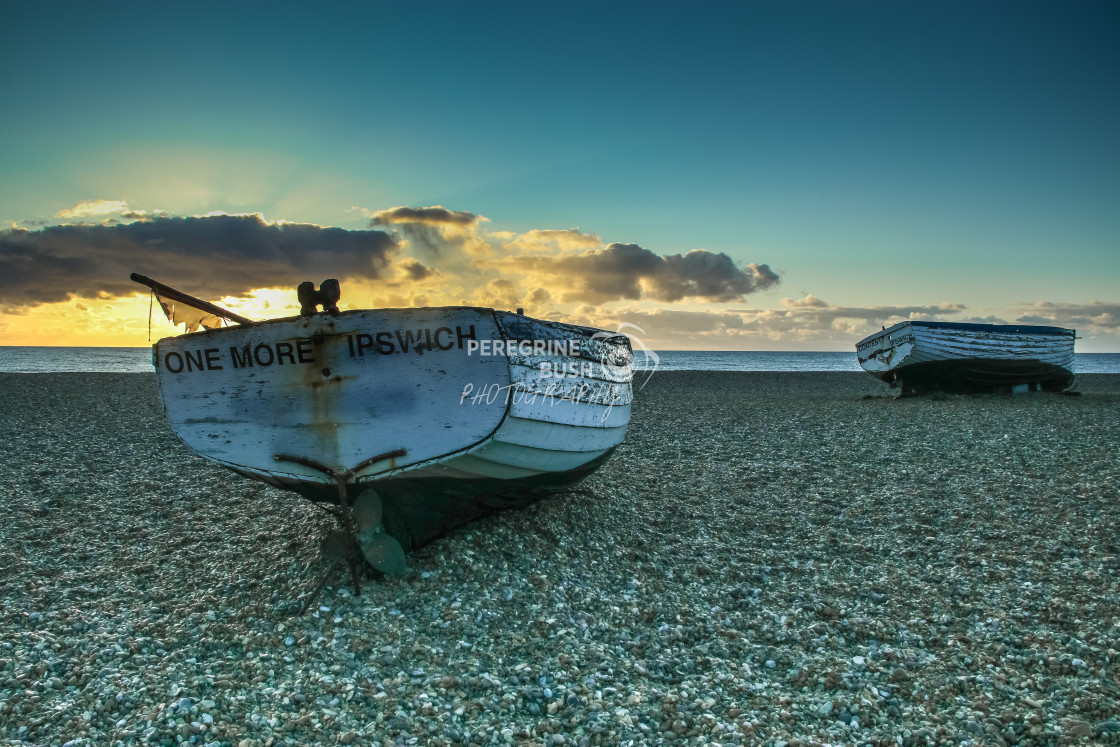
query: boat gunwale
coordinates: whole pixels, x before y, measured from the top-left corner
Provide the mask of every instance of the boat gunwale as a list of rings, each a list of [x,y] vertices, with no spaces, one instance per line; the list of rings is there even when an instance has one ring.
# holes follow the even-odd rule
[[[1053,337],[1065,337],[1076,338],[1076,330],[1052,326],[1019,324],[1008,325],[981,323],[950,322],[915,320],[905,320],[860,339],[854,344],[858,351],[860,347],[888,334],[902,329],[908,326],[940,329],[1011,334],[1023,334]]]

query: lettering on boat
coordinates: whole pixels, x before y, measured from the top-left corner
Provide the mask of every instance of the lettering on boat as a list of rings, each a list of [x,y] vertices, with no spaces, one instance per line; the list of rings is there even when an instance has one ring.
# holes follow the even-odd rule
[[[175,374],[222,370],[226,368],[240,369],[317,363],[314,340],[310,338],[300,338],[293,340],[274,342],[248,342],[240,346],[230,346],[225,350],[216,347],[165,352],[162,356],[161,364],[168,373]],[[430,351],[462,350],[477,342],[474,324],[464,328],[459,326],[356,333],[346,335],[348,354],[352,358],[374,355],[389,355],[413,352],[419,354]]]
[[[895,345],[913,341],[914,337],[912,332],[908,330],[894,333],[890,335],[881,335],[857,345],[857,352],[863,352],[871,348],[879,347],[886,343],[890,345]]]
[[[355,333],[347,336],[348,351],[351,358],[369,355],[388,355],[413,352],[421,354],[427,351],[445,351],[453,349],[463,349],[473,342],[477,343],[474,325],[470,325],[465,329],[459,326],[454,327],[422,328],[414,330],[406,330],[380,331],[372,333]]]
[[[264,368],[275,366],[307,364],[316,363],[312,339],[302,338],[294,341],[285,341],[273,343],[247,343],[242,346],[230,346],[224,354],[220,348],[190,349],[166,352],[163,356],[162,364],[165,370],[173,374],[222,370],[228,366],[233,369],[256,367]]]

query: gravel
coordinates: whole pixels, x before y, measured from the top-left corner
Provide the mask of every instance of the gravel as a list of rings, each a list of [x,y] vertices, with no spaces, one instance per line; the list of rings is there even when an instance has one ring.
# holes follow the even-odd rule
[[[471,524],[411,555],[406,574],[365,584],[356,598],[341,567],[321,581],[333,563],[320,547],[334,519],[300,498],[234,475],[194,455],[172,436],[149,374],[4,374],[0,384],[0,739],[14,745],[596,744],[965,745],[1120,744],[1120,499],[1120,375],[1082,376],[1079,396],[895,398],[866,374],[660,372],[637,394],[629,439],[604,468],[569,492]]]

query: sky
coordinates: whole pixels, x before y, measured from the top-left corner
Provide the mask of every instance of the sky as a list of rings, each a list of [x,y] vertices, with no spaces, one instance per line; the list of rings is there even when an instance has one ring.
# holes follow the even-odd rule
[[[902,319],[1044,324],[1078,329],[1078,352],[1120,352],[1120,6],[1109,0],[743,2],[388,3],[2,3],[0,18],[0,345],[144,345],[180,330],[150,311],[149,293],[127,279],[135,271],[258,320],[296,314],[295,286],[338,277],[345,308],[445,305],[490,306],[611,329],[635,324],[651,349],[850,350],[861,337]]]

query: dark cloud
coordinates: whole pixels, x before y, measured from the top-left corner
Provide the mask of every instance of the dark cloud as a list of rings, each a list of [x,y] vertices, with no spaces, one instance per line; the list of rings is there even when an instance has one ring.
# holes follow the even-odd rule
[[[544,308],[546,304],[552,302],[551,294],[544,288],[533,288],[525,297],[523,302],[525,307],[536,310],[540,310]]]
[[[713,302],[740,301],[745,295],[775,285],[780,279],[766,264],[740,267],[727,255],[700,249],[683,254],[660,256],[635,244],[612,243],[603,249],[565,257],[520,257],[512,261],[520,268],[548,275],[551,289],[560,291],[560,300],[599,304],[616,300],[645,298],[665,302],[693,298]]]
[[[464,211],[453,211],[437,205],[430,207],[396,207],[375,212],[370,222],[370,226],[400,224],[421,224],[433,226],[449,225],[462,227],[475,225],[479,222],[480,217],[472,213]]]
[[[428,257],[445,259],[449,248],[460,249],[466,237],[459,231],[444,232],[446,228],[461,229],[472,229],[484,218],[469,212],[453,211],[437,205],[430,207],[396,207],[374,213],[369,223],[371,228],[379,226],[396,226],[408,240]]]
[[[426,266],[418,260],[410,258],[401,263],[400,266],[406,275],[408,280],[415,281],[423,280],[435,274],[434,270]]]
[[[694,250],[682,255],[671,255],[664,257],[665,267],[650,278],[652,286],[651,295],[659,301],[677,301],[689,296],[712,301],[735,301],[750,293],[767,288],[779,282],[779,277],[765,264],[749,264],[746,269],[738,267],[729,256],[723,253],[716,254],[703,250]]]
[[[13,229],[0,231],[0,303],[11,309],[76,298],[128,296],[141,288],[128,278],[135,271],[191,293],[209,298],[243,295],[256,288],[294,286],[305,279],[317,283],[328,277],[364,279],[380,277],[399,247],[389,234],[374,230],[354,231],[303,224],[269,224],[257,216],[219,216],[193,218],[160,217],[134,223],[111,225],[55,225],[36,231]]]

